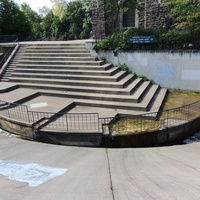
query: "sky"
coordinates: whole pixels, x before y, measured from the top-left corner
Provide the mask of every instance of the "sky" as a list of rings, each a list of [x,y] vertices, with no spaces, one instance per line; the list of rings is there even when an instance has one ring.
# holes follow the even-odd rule
[[[24,4],[22,3],[27,3],[31,8],[33,10],[37,12],[38,12],[38,9],[44,6],[46,6],[51,9],[52,8],[52,4],[50,0],[15,0],[13,1],[19,5]]]

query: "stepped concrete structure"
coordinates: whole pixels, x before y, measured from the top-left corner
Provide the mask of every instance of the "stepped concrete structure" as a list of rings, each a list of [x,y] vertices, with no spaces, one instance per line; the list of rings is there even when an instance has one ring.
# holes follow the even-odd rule
[[[89,49],[86,49],[85,40],[81,41],[55,42],[39,42],[21,43],[6,68],[2,71],[0,87],[0,99],[6,102],[17,103],[21,105],[26,105],[30,111],[41,113],[51,113],[50,117],[43,120],[44,116],[38,119],[40,126],[40,131],[45,130],[56,132],[56,126],[51,125],[59,119],[62,113],[79,114],[96,114],[92,120],[90,115],[90,121],[95,121],[96,117],[99,119],[105,118],[107,120],[97,124],[98,128],[90,127],[84,130],[84,122],[87,116],[73,119],[79,124],[79,130],[76,129],[75,125],[71,125],[67,122],[67,126],[71,126],[71,132],[89,132],[96,133],[103,132],[102,128],[102,124],[110,122],[116,115],[128,115],[135,116],[159,111],[167,94],[167,89],[138,77],[126,71],[120,71],[119,68],[91,56]],[[158,116],[156,114],[150,116],[154,118]],[[30,121],[34,124],[34,119]],[[66,123],[62,121],[60,124]]]

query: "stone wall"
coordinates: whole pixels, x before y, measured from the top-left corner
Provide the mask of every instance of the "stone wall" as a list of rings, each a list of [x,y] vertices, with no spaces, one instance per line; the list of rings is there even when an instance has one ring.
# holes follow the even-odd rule
[[[100,39],[104,37],[105,37],[106,33],[105,32],[105,20],[104,5],[101,3],[97,1],[99,0],[93,0],[92,17],[92,27],[93,37],[96,39]]]
[[[143,8],[142,10],[138,12],[138,16],[135,20],[135,24],[138,24],[138,27],[145,28],[155,29],[159,29],[165,26],[166,26],[168,9],[167,7],[163,6],[162,2],[166,0],[140,0],[141,7]],[[103,1],[93,0],[92,18],[93,36],[99,39],[103,38],[104,36],[109,34],[112,32],[112,28],[109,24],[109,19],[111,19],[104,11],[104,7],[103,3],[99,3]],[[120,26],[118,27],[124,27],[122,26],[118,25]]]
[[[166,25],[166,19],[168,11],[168,8],[162,5],[162,0],[160,4],[160,1],[158,0],[140,0],[141,2],[142,11],[139,12],[139,27],[145,28],[158,29],[159,29]]]

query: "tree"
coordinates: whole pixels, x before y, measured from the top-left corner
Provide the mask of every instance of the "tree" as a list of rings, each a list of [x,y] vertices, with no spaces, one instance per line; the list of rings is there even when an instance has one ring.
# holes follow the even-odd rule
[[[68,30],[69,35],[69,39],[79,39],[88,38],[90,37],[91,27],[90,13],[86,12],[86,7],[84,7],[83,1],[76,0],[76,1],[69,2],[65,11],[64,16],[63,14],[62,24],[67,24],[69,29]]]
[[[198,0],[167,0],[165,4],[170,8],[170,17],[173,17],[174,21],[174,23],[173,27],[180,31],[189,32],[191,36],[191,42],[195,45],[199,46],[200,44],[200,40],[199,42],[200,36],[199,38],[200,32],[200,1]]]
[[[52,10],[46,6],[42,6],[44,7],[40,7],[38,12],[40,16],[41,15],[43,17],[44,17]]]
[[[63,16],[66,8],[67,6],[67,1],[65,0],[52,0],[50,1],[54,4],[53,7],[53,14],[58,17],[60,18],[58,19],[62,19]]]
[[[167,0],[166,5],[169,6],[169,7],[171,11],[170,13],[173,18],[174,16],[175,22],[174,26],[179,29],[186,29],[195,30],[196,28],[200,26],[200,1],[198,0]]]
[[[40,23],[41,25],[41,17],[34,11],[33,11],[29,5],[25,3],[24,3],[21,5],[21,9],[22,11],[25,15],[31,27],[31,32],[29,38],[31,40],[36,40],[40,38],[41,27]]]
[[[42,39],[48,39],[46,38],[52,39],[52,37],[54,37],[58,34],[59,26],[59,21],[60,21],[58,17],[53,14],[53,11],[50,11],[44,18],[43,16],[42,22],[43,32],[43,36],[44,38]]]
[[[0,34],[18,34],[19,38],[22,40],[26,39],[30,33],[31,32],[31,28],[30,24],[27,19],[23,12],[21,11],[20,10],[19,6],[11,0],[0,0]]]

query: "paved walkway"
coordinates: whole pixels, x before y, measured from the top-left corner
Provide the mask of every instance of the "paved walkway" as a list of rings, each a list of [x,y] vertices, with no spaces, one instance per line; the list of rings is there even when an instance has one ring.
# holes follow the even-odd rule
[[[61,169],[66,170],[62,174],[42,183],[37,186],[29,185],[28,183],[9,179],[5,175],[0,175],[0,199],[5,200],[30,200],[34,199],[43,200],[95,200],[148,200],[152,199],[157,200],[200,200],[200,158],[199,154],[200,150],[200,143],[196,143],[188,145],[165,147],[160,148],[120,149],[87,148],[60,146],[45,144],[8,137],[0,135],[0,163],[8,162],[7,167],[11,165],[11,163],[15,164],[15,169],[20,164],[27,164],[36,163],[27,173],[31,171],[32,175],[28,177],[33,181],[38,177],[44,179],[49,174],[41,173],[46,170],[36,171],[37,165],[51,167],[50,169]],[[28,175],[20,170],[11,171],[21,177]],[[35,171],[39,173],[34,175]],[[13,177],[11,173],[10,178]]]
[[[42,112],[56,113],[63,109],[75,101],[74,99],[63,97],[40,95],[39,92],[44,90],[37,90],[33,88],[18,88],[14,90],[6,92],[3,91],[7,89],[14,86],[18,84],[6,82],[1,82],[0,85],[0,100],[5,101],[11,103],[13,103],[27,97],[32,96],[30,99],[21,104],[27,106],[29,111]],[[67,112],[72,113],[99,113],[99,117],[102,118],[113,117],[117,114],[117,110],[98,107],[78,106],[74,107]],[[33,96],[33,95],[38,93],[38,97],[37,95]]]

